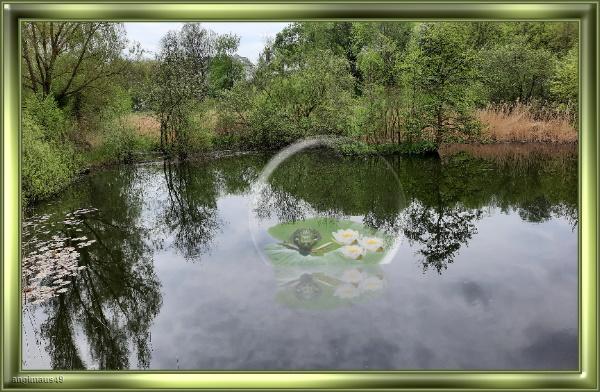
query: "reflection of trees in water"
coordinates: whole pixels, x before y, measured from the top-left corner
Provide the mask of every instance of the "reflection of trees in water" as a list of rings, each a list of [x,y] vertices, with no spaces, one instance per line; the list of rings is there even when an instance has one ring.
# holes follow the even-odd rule
[[[425,268],[431,267],[441,272],[473,237],[483,208],[490,206],[506,211],[515,210],[522,219],[532,222],[542,222],[553,217],[564,217],[577,227],[577,159],[542,159],[517,167],[462,155],[442,160],[425,158],[390,158],[410,204],[404,209],[393,195],[398,190],[385,167],[375,159],[312,158],[307,156],[276,171],[256,212],[266,217],[274,216],[283,221],[302,219],[308,210],[334,217],[363,216],[364,223],[379,230],[400,231],[417,247]],[[153,181],[161,192],[164,188],[152,174],[142,182],[138,168],[123,168],[90,177],[82,186],[71,187],[53,204],[38,207],[37,213],[63,213],[83,207],[95,207],[99,212],[83,216],[83,232],[63,234],[89,237],[98,241],[94,245],[81,250],[80,264],[86,266],[74,280],[67,292],[49,301],[44,307],[47,317],[41,328],[53,369],[83,369],[91,366],[82,354],[82,344],[88,344],[92,360],[100,369],[123,369],[136,366],[129,363],[132,356],[137,356],[137,367],[148,367],[150,360],[150,325],[158,313],[162,302],[159,282],[155,273],[149,241],[156,237],[141,225],[142,201],[149,196],[149,181]],[[220,224],[217,212],[217,198],[225,194],[247,193],[266,159],[243,156],[198,165],[165,163],[162,170],[167,190],[166,202],[160,206],[158,221],[152,228],[174,237],[174,246],[188,258],[196,258],[209,249]]]
[[[125,369],[131,367],[129,360],[131,348],[136,352],[138,368],[147,368],[150,362],[150,326],[162,303],[160,284],[154,272],[152,252],[147,243],[147,231],[138,225],[141,200],[132,185],[134,175],[133,171],[125,170],[90,179],[88,194],[74,195],[81,205],[88,201],[100,211],[83,217],[82,231],[68,235],[84,235],[97,241],[93,246],[81,249],[79,264],[86,266],[74,280],[67,292],[51,300],[45,307],[48,317],[40,328],[48,343],[46,348],[50,356],[52,369],[83,369],[87,367],[78,349],[81,345],[81,337],[75,336],[78,329],[83,332],[93,360],[100,369]]]
[[[281,164],[273,173],[258,198],[255,213],[259,219],[268,219],[275,216],[281,221],[288,222],[318,216],[342,219],[352,216],[365,215],[363,223],[375,229],[395,234],[397,227],[397,215],[404,201],[400,184],[396,181],[390,167],[384,158],[358,159],[340,157],[327,150],[311,151],[295,155]]]
[[[156,224],[165,234],[174,236],[173,246],[188,260],[199,260],[202,255],[209,252],[222,223],[219,219],[217,201],[219,197],[229,194],[244,194],[250,191],[251,185],[257,178],[267,157],[260,155],[245,155],[238,157],[228,157],[199,164],[164,161],[163,166],[163,174],[168,196],[163,206]]]
[[[280,222],[293,222],[304,219],[315,213],[315,210],[307,203],[301,199],[294,197],[291,193],[279,191],[270,186],[266,185],[261,189],[254,208],[254,212],[259,219],[271,219],[274,215]]]
[[[471,199],[480,197],[486,186],[484,178],[488,169],[488,165],[472,165],[472,162],[461,159],[444,163],[439,159],[426,159],[420,166],[418,161],[408,159],[400,170],[407,170],[416,181],[408,182],[409,186],[407,190],[412,197],[412,203],[402,212],[402,230],[409,243],[417,247],[417,254],[421,256],[424,271],[432,267],[439,273],[449,265],[477,231],[475,221],[481,219],[482,213],[480,208],[467,207],[464,203],[478,205]],[[479,182],[473,182],[474,177],[479,178]]]
[[[372,211],[366,213],[363,218],[363,224],[369,227],[386,233],[392,236],[397,236],[401,229],[402,225],[399,212],[403,210],[399,208],[396,214],[394,214],[389,212],[382,214]]]
[[[310,204],[288,192],[279,190],[269,185],[267,185],[262,188],[254,206],[253,212],[257,218],[267,220],[275,217],[280,222],[294,222],[316,216],[323,217],[340,219],[345,217],[336,210],[326,210],[320,211],[313,208]]]
[[[426,271],[430,267],[435,268],[438,273],[447,268],[447,264],[452,263],[462,246],[467,244],[477,230],[474,222],[480,218],[482,214],[481,210],[472,210],[459,205],[449,206],[427,207],[415,202],[404,211],[404,234],[411,244],[418,244],[419,248],[418,253],[423,256],[423,266]]]
[[[518,213],[520,217],[524,220],[537,223],[547,221],[552,218],[553,206],[546,197],[542,196],[538,196],[524,201],[518,208]]]
[[[210,170],[198,170],[187,164],[176,164],[166,160],[163,165],[164,177],[168,192],[168,202],[163,211],[159,221],[164,222],[165,228],[175,236],[174,245],[183,255],[187,260],[196,260],[209,250],[215,235],[220,226],[217,209],[218,183],[214,171]]]
[[[391,234],[401,232],[417,247],[425,268],[433,267],[439,272],[451,263],[476,232],[476,221],[482,218],[482,210],[487,207],[496,207],[505,212],[515,210],[523,220],[534,222],[542,222],[553,217],[566,217],[576,228],[577,222],[577,157],[558,157],[533,155],[527,160],[521,155],[518,160],[505,159],[497,161],[460,153],[440,159],[436,157],[387,157],[402,186],[402,191],[410,202],[408,208],[398,202],[397,195],[399,191],[394,175],[389,172],[389,166],[379,158],[367,159],[344,159],[334,155],[307,153],[294,156],[279,167],[270,178],[268,187],[261,196],[256,213],[261,218],[276,217],[284,221],[292,221],[316,215],[337,217],[362,216],[364,224]]]

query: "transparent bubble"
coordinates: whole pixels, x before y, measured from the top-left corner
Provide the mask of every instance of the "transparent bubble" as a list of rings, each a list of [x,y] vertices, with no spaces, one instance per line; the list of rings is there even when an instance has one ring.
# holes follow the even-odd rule
[[[253,185],[248,219],[252,241],[261,260],[273,267],[279,287],[278,298],[290,306],[326,308],[366,299],[378,294],[385,286],[385,279],[380,265],[389,263],[394,259],[401,242],[399,216],[405,205],[405,199],[400,182],[389,161],[381,157],[363,158],[359,157],[347,158],[336,153],[335,144],[345,142],[343,138],[315,137],[299,141],[283,149],[270,160]],[[385,184],[378,190],[373,184]]]
[[[376,160],[373,170],[375,174],[386,178],[386,183],[393,184],[385,189],[364,189],[370,184],[363,184],[357,173],[353,173],[356,160],[369,161],[362,158],[346,158],[336,155],[333,147],[338,143],[343,143],[346,139],[329,136],[320,136],[299,141],[283,149],[269,161],[252,187],[251,204],[248,218],[253,243],[262,260],[268,263],[272,262],[271,257],[265,253],[265,247],[274,243],[286,242],[291,246],[287,249],[299,248],[297,254],[304,257],[304,261],[317,262],[324,252],[310,252],[311,235],[308,231],[303,238],[273,238],[273,232],[277,232],[277,225],[288,224],[299,229],[305,228],[310,229],[318,225],[318,220],[325,222],[322,229],[337,228],[342,231],[345,225],[335,223],[350,222],[366,229],[359,235],[367,238],[369,233],[384,233],[386,238],[385,255],[378,264],[387,264],[393,259],[402,238],[398,232],[399,222],[394,221],[393,213],[398,217],[405,204],[404,194],[399,180],[389,161],[381,157],[371,158]],[[356,190],[344,188],[344,183],[359,189],[363,199],[366,192],[370,204],[355,211],[344,207],[360,197],[351,193]],[[318,232],[321,237],[319,244],[333,242],[338,245],[350,245],[333,236],[334,232]],[[340,181],[340,188],[327,193],[327,202],[319,198],[321,183],[325,188]],[[371,245],[366,241],[354,241],[354,245],[363,245],[372,249],[377,245],[374,238]],[[326,155],[331,158],[309,167],[310,163],[321,155]],[[306,161],[298,160],[302,153],[306,154],[308,149],[312,155]],[[393,212],[383,217],[377,215],[378,211],[387,209]],[[372,164],[368,163],[359,167],[359,172],[364,172],[367,166],[369,171]],[[336,170],[329,172],[327,164],[334,165]],[[377,205],[378,200],[385,200],[386,206]],[[308,194],[317,195],[311,200],[306,200]],[[362,175],[371,176],[370,171]],[[290,163],[291,167],[286,167],[286,163]],[[337,178],[342,171],[342,178]],[[305,247],[298,247],[299,242]],[[347,252],[350,258],[354,255]]]

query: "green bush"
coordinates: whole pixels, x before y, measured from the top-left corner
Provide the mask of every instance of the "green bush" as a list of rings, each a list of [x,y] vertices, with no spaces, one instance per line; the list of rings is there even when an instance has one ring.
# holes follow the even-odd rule
[[[133,154],[136,152],[137,136],[133,128],[122,125],[107,129],[104,131],[103,140],[99,153],[101,160],[108,163],[113,162],[134,162]]]
[[[353,83],[351,75],[345,60],[326,50],[304,52],[299,63],[283,71],[277,70],[276,66],[263,70],[270,75],[259,88],[242,81],[235,84],[232,89],[222,94],[219,109],[218,129],[216,145],[227,145],[247,149],[273,149],[287,145],[299,139],[316,135],[347,135],[350,129],[350,113],[346,108],[351,107]]]
[[[50,98],[42,99],[34,97],[26,101],[28,106],[23,110],[22,129],[22,197],[25,204],[48,197],[64,188],[72,179],[75,175],[78,161],[73,148],[69,142],[63,139],[68,130],[68,121]]]
[[[578,100],[578,52],[577,47],[573,47],[558,63],[550,85],[550,91],[554,99],[567,107],[577,108]]]
[[[135,128],[126,124],[124,121],[114,121],[112,127],[107,127],[103,130],[102,139],[102,144],[97,148],[92,150],[88,155],[88,162],[92,164],[131,163],[137,160],[136,155],[153,151],[158,151],[160,147],[157,140],[149,136],[139,134]]]
[[[212,147],[212,142],[214,137],[213,130],[205,124],[205,117],[201,114],[197,114],[195,115],[189,115],[189,128],[187,132],[187,150],[194,153],[201,152],[208,150]]]
[[[24,104],[25,108],[24,113],[28,116],[28,121],[32,122],[39,127],[35,130],[36,136],[45,140],[50,141],[61,142],[65,141],[72,127],[68,118],[63,111],[58,108],[56,103],[52,96],[31,95],[25,100]]]

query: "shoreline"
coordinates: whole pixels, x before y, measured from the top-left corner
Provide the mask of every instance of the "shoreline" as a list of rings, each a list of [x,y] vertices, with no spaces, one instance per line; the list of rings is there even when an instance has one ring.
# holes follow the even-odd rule
[[[575,142],[529,142],[455,143],[443,144],[436,152],[414,153],[404,153],[400,151],[350,154],[340,153],[348,157],[365,157],[388,156],[392,155],[420,157],[435,155],[444,158],[462,152],[469,153],[478,158],[499,158],[520,157],[531,154],[578,154],[579,141]],[[184,159],[173,157],[169,157],[159,152],[139,152],[135,154],[132,160],[117,162],[95,163],[78,172],[61,190],[45,198],[23,205],[23,210],[30,208],[41,202],[49,200],[88,176],[102,171],[123,166],[160,163],[169,160],[174,163],[191,162],[203,162],[211,160],[254,154],[275,153],[279,150],[209,150],[211,151],[198,152],[190,154]]]

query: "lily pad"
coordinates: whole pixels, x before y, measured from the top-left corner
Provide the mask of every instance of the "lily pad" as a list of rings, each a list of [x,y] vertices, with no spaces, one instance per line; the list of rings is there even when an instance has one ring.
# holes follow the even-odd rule
[[[393,243],[393,238],[385,233],[369,228],[359,223],[348,220],[342,220],[327,218],[313,218],[289,223],[282,223],[270,228],[267,233],[280,242],[270,244],[265,247],[265,252],[274,265],[319,265],[324,263],[329,264],[379,264],[386,255],[385,250],[389,249]],[[384,240],[384,252],[368,252],[359,259],[355,260],[342,254],[342,245],[335,242],[332,233],[341,230],[351,229],[357,231],[360,236],[377,237]],[[320,240],[313,247],[318,248],[330,243],[323,253],[303,255],[298,251],[287,246],[283,243],[289,243],[292,235],[296,230],[305,228],[317,230],[321,236]]]

